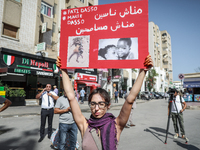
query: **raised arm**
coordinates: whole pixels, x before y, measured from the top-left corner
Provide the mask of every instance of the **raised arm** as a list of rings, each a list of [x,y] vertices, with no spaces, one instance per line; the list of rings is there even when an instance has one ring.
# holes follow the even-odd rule
[[[62,72],[62,77],[64,90],[68,98],[70,105],[71,111],[73,115],[75,121],[82,135],[83,135],[85,127],[86,127],[87,123],[85,118],[82,113],[78,103],[75,97],[74,91],[71,83],[66,69],[61,70]],[[58,57],[56,62],[57,66],[57,67],[61,67],[61,61],[60,57]]]
[[[147,69],[140,69],[140,71],[136,80],[128,96],[127,97],[125,102],[124,105],[123,105],[119,115],[116,119],[116,122],[118,126],[119,132],[119,134],[121,130],[122,131],[128,120],[132,106],[140,90],[145,76],[147,71],[153,66],[153,63],[150,54],[145,60],[144,66],[145,65]]]

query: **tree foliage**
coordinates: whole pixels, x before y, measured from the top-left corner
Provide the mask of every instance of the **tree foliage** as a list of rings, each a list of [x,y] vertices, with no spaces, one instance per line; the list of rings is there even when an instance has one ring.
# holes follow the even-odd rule
[[[156,78],[154,77],[158,76],[158,74],[154,68],[148,71],[148,76],[146,77],[147,85],[148,90],[151,91],[153,88],[156,82]]]

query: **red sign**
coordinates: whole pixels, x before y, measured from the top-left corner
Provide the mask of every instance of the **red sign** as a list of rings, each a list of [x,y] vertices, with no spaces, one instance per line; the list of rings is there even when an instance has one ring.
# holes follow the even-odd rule
[[[97,76],[93,75],[89,75],[80,73],[76,73],[75,76],[75,80],[82,80],[95,81],[96,83],[97,79]]]
[[[144,60],[148,54],[148,0],[140,0],[131,2],[119,3],[104,5],[67,9],[62,10],[61,21],[60,55],[62,62],[62,68],[144,68]]]

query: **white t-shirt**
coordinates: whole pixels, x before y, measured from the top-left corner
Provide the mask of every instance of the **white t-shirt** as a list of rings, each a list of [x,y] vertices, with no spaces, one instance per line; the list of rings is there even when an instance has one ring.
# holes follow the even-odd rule
[[[181,108],[182,110],[182,105],[180,100],[180,96],[178,94],[176,97],[175,104],[176,102],[176,107],[175,108],[174,102],[173,100],[172,105],[171,112],[176,113],[177,113],[176,108],[177,106],[178,113],[180,113]],[[183,98],[184,97],[181,97],[182,101],[182,103],[185,102]]]
[[[50,96],[49,95],[50,106],[48,106],[48,96],[46,91],[41,95],[42,101],[41,108],[50,109],[48,108],[53,108],[54,106],[54,99]],[[48,92],[51,93],[53,95],[57,96],[57,94],[53,91]]]

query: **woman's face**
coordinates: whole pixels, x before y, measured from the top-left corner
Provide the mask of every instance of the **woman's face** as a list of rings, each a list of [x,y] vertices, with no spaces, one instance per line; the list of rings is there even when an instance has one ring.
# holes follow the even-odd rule
[[[104,116],[104,115],[110,107],[110,104],[104,106],[106,107],[104,108],[99,108],[99,105],[103,104],[102,102],[106,103],[105,102],[105,100],[98,94],[94,94],[92,98],[90,103],[97,103],[93,109],[92,107],[91,110],[91,112],[94,117],[96,118],[100,118]],[[98,106],[97,104],[99,103],[99,104]]]
[[[109,49],[108,47],[107,53],[105,55],[106,59],[109,60],[117,60],[118,58],[117,54],[117,50],[116,47],[110,47]]]

